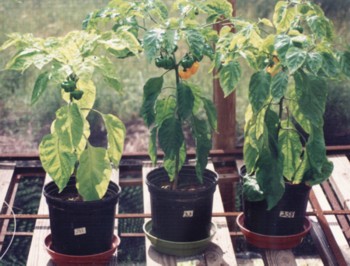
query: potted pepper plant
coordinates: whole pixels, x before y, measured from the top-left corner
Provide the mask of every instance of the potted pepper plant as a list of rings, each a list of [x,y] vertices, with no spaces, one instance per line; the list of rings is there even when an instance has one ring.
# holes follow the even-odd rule
[[[157,68],[162,71],[160,75],[147,80],[143,88],[143,98],[141,113],[145,123],[150,128],[149,153],[152,162],[156,165],[158,145],[164,153],[163,162],[163,167],[157,168],[149,173],[146,180],[151,196],[151,206],[152,218],[151,233],[159,239],[176,242],[190,242],[210,238],[212,203],[217,181],[217,174],[206,169],[211,144],[212,132],[216,130],[216,111],[211,99],[203,94],[200,86],[189,81],[195,75],[204,57],[214,59],[213,43],[217,40],[217,32],[212,29],[213,25],[232,15],[232,7],[230,3],[224,0],[204,1],[175,1],[173,10],[169,11],[168,7],[161,1],[136,1],[120,0],[110,2],[107,8],[91,13],[87,19],[87,27],[94,27],[102,21],[113,21],[115,28],[127,26],[141,42],[147,61],[154,63]],[[190,128],[196,147],[196,166],[186,166],[186,153],[185,128]]]
[[[121,158],[124,143],[125,129],[123,122],[116,116],[111,114],[104,114],[93,108],[96,97],[96,89],[93,79],[94,72],[98,71],[109,85],[116,90],[121,90],[121,84],[117,78],[115,67],[111,60],[100,50],[108,50],[115,56],[122,53],[137,54],[141,49],[137,40],[134,36],[126,31],[106,31],[102,34],[85,31],[73,31],[62,37],[37,38],[30,34],[11,34],[8,40],[0,47],[1,51],[12,47],[16,47],[16,52],[7,64],[6,69],[14,70],[23,72],[34,65],[40,72],[35,82],[31,100],[32,105],[52,90],[59,90],[62,97],[62,106],[56,112],[56,117],[52,123],[51,132],[42,138],[39,148],[40,161],[47,174],[54,180],[43,187],[49,208],[51,231],[51,249],[60,254],[77,255],[86,255],[102,253],[112,248],[112,241],[116,239],[114,232],[115,209],[120,193],[120,186],[110,181],[113,166],[117,167]],[[90,124],[96,122],[88,117],[91,112],[97,113],[103,120],[107,133],[107,139],[108,147],[95,147],[89,142],[90,130]]]
[[[216,61],[221,84],[226,94],[232,93],[241,77],[242,67],[240,62],[245,61],[253,71],[249,84],[249,104],[246,111],[244,134],[244,153],[243,186],[244,214],[239,220],[248,230],[265,235],[290,235],[299,233],[303,230],[308,193],[312,185],[320,184],[332,174],[333,164],[327,160],[323,129],[323,119],[327,96],[327,80],[349,77],[350,62],[349,51],[338,51],[332,23],[317,4],[303,0],[277,1],[272,20],[264,18],[255,23],[239,19],[231,20],[236,32],[225,26],[221,31],[217,47]],[[261,245],[269,242],[265,240]]]

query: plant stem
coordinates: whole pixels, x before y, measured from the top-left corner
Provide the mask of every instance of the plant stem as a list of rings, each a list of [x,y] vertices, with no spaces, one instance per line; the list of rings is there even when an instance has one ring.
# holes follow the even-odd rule
[[[178,185],[179,173],[179,151],[175,156],[175,173],[174,180],[172,185],[172,189],[175,191]],[[173,56],[175,64],[175,68],[176,84],[176,89],[178,89],[180,81],[178,70],[179,66],[176,63],[175,53],[173,53]],[[176,98],[178,97],[178,93],[176,93]],[[178,99],[175,100],[178,102]]]

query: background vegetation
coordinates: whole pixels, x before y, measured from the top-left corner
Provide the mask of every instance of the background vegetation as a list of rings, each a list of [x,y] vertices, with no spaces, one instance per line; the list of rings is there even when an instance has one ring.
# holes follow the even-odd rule
[[[43,98],[34,106],[30,106],[30,99],[36,70],[32,69],[24,74],[14,72],[0,71],[0,153],[35,152],[39,141],[44,134],[48,133],[50,122],[54,116],[54,111],[60,103],[59,96],[59,85],[48,90]],[[6,35],[11,32],[30,33],[40,37],[53,36],[63,36],[69,31],[81,28],[81,22],[90,11],[104,6],[109,0],[29,0],[25,1],[15,0],[2,0],[0,4],[0,45],[7,39]],[[142,100],[142,83],[158,71],[141,59],[132,58],[124,61],[122,65],[118,65],[118,75],[124,82],[124,92],[117,93],[111,89],[98,89],[99,99],[96,103],[97,107],[103,111],[110,111],[118,115],[128,126],[137,123],[142,124],[138,118],[139,110]],[[350,21],[349,17],[350,0],[317,0],[330,18],[333,20],[342,42],[350,43],[350,35],[349,31]],[[256,18],[269,17],[276,0],[237,0],[237,8],[236,15],[255,20]],[[341,131],[349,131],[349,117],[339,118],[339,115],[350,113],[344,109],[348,105],[346,101],[336,101],[341,97],[349,97],[349,84],[335,84],[332,93],[332,102],[327,113],[333,122],[338,120],[343,121]],[[241,82],[237,91],[237,119],[239,136],[243,124],[248,78]],[[207,93],[211,93],[211,75],[207,74],[210,62],[203,62],[199,73],[193,79],[198,79]],[[101,139],[100,133],[104,131],[103,127],[100,125],[94,129],[96,142]],[[1,53],[0,58],[0,69],[4,67],[8,54]],[[248,77],[250,73],[246,70],[244,74]],[[135,134],[139,139],[143,134]],[[166,0],[170,5],[173,1]],[[336,112],[330,111],[337,108]]]

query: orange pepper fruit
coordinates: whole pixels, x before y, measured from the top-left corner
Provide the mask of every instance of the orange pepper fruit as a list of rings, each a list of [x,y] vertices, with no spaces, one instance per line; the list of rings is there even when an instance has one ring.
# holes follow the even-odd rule
[[[189,71],[193,74],[192,75],[196,73],[198,70],[200,65],[198,61],[194,62],[193,65],[187,70]]]
[[[179,70],[179,74],[180,78],[185,80],[190,78],[192,75],[192,71],[191,73],[190,69],[182,69],[184,70]]]

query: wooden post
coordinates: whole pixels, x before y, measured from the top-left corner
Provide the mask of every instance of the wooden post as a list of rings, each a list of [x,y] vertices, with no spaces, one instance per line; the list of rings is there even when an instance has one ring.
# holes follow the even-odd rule
[[[235,92],[225,98],[218,79],[216,77],[213,81],[213,85],[214,91],[213,100],[215,104],[217,109],[218,119],[218,133],[214,134],[213,143],[213,149],[231,150],[235,148],[236,140],[236,108],[235,110],[236,97]],[[235,15],[236,0],[227,0],[232,4],[233,8],[233,15]],[[215,29],[219,31],[222,25],[216,25]],[[216,76],[217,72],[213,74]]]

